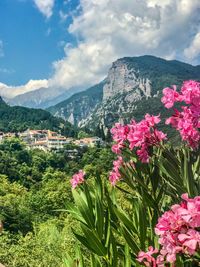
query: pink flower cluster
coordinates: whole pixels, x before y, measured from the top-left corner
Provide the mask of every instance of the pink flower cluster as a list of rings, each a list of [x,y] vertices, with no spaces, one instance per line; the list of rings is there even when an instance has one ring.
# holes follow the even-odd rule
[[[132,160],[125,162],[121,156],[118,156],[117,161],[116,159],[113,163],[113,168],[111,172],[110,173],[109,180],[112,185],[115,186],[115,185],[121,178],[120,168],[123,167],[128,167],[130,170],[130,168],[134,169],[135,167],[135,165],[133,161]]]
[[[121,150],[124,146],[124,142],[126,141],[128,133],[129,133],[129,129],[128,125],[123,125],[119,123],[116,123],[114,127],[111,129],[111,133],[114,141],[115,141],[115,143],[112,147],[112,151],[117,154],[120,154],[121,152]]]
[[[151,254],[156,254],[158,250],[153,250],[153,248],[147,252],[140,252],[138,255],[138,261],[143,262],[145,266],[165,266],[161,264],[165,262],[174,264],[176,262],[176,258],[177,254],[184,254],[187,256],[191,256],[200,251],[200,234],[199,230],[200,224],[200,196],[195,197],[194,199],[188,198],[188,194],[183,194],[182,197],[183,200],[180,205],[177,204],[172,206],[170,210],[164,213],[159,219],[157,224],[155,228],[155,232],[159,237],[159,244],[162,245],[157,258]],[[155,265],[147,265],[151,263]]]
[[[176,261],[176,254],[181,253],[192,255],[199,249],[200,241],[200,234],[197,228],[200,227],[200,196],[196,197],[193,199],[188,198],[188,194],[183,194],[182,197],[183,201],[180,205],[176,205],[172,206],[170,211],[165,212],[159,220],[156,226],[155,230],[156,234],[160,236],[159,242],[162,246],[161,254],[166,257],[167,261],[172,263]]]
[[[148,163],[150,157],[149,153],[149,149],[154,146],[157,146],[162,140],[166,139],[166,135],[162,132],[157,130],[155,126],[160,122],[160,116],[153,116],[146,114],[144,119],[138,123],[133,119],[129,125],[122,125],[118,123],[111,130],[115,143],[112,147],[112,151],[117,154],[120,154],[122,148],[126,147],[127,141],[128,141],[130,150],[136,149],[136,152],[140,160],[144,163]]]
[[[120,174],[119,170],[123,162],[123,160],[121,156],[118,156],[118,159],[113,162],[113,169],[110,173],[109,180],[112,185],[115,186],[116,182],[121,178],[121,174]]]
[[[199,146],[200,138],[200,82],[190,80],[184,82],[179,93],[176,91],[176,87],[174,85],[173,89],[169,88],[165,88],[163,91],[163,96],[161,100],[163,104],[164,104],[166,108],[172,108],[176,102],[185,102],[186,106],[182,106],[182,111],[175,110],[174,114],[166,120],[166,124],[170,124],[179,131],[183,141],[186,141],[192,148],[196,148]]]
[[[77,187],[77,185],[82,184],[84,182],[84,178],[85,174],[82,170],[79,170],[79,172],[73,175],[71,180],[70,181],[71,184],[73,189]]]
[[[138,262],[143,263],[145,266],[150,267],[164,267],[164,264],[163,257],[158,256],[156,259],[156,254],[158,254],[158,249],[155,249],[151,246],[150,245],[147,252],[140,251],[137,258]]]

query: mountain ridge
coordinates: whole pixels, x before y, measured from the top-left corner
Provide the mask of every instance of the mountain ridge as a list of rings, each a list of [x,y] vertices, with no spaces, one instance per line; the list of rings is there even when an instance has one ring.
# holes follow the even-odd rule
[[[193,79],[200,79],[200,65],[194,66],[187,63],[181,62],[177,60],[168,60],[148,55],[137,57],[124,57],[119,59],[112,63],[107,76],[103,82],[88,89],[84,91],[84,94],[80,93],[75,94],[66,101],[63,101],[54,106],[47,109],[54,115],[62,118],[80,127],[86,127],[92,130],[100,128],[106,134],[108,133],[108,129],[117,121],[126,121],[134,117],[136,119],[141,118],[147,112],[152,113],[156,110],[156,106],[160,106],[161,113],[166,114],[166,113],[160,102],[161,94],[163,88],[175,84],[179,86],[184,80]],[[90,106],[85,104],[91,103],[93,97],[92,90],[98,91],[98,93],[95,97],[95,105]],[[152,102],[154,106],[150,106]],[[146,106],[142,104],[145,102]]]
[[[4,98],[4,99],[9,105],[14,106],[22,106],[32,108],[40,108],[44,109],[56,104],[62,101],[63,98],[68,98],[73,95],[73,94],[82,90],[82,88],[71,88],[67,90],[63,88],[58,88],[50,87],[48,88],[41,88],[21,94],[18,95],[12,98]]]

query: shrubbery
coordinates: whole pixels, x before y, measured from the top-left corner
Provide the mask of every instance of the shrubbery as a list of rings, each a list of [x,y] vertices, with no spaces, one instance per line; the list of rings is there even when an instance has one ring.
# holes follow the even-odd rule
[[[72,197],[70,181],[70,176],[79,169],[85,167],[86,171],[90,171],[91,177],[97,172],[106,177],[112,163],[108,159],[113,157],[110,148],[90,148],[82,150],[76,147],[78,153],[76,158],[70,159],[64,151],[60,153],[48,153],[38,150],[27,150],[25,146],[17,138],[9,139],[0,144],[0,221],[2,221],[4,230],[0,235],[0,263],[10,267],[26,267],[67,266],[65,262],[69,254],[73,257],[76,255],[75,239],[70,227],[74,226],[78,229],[78,225],[66,211],[66,207],[67,203],[72,203]]]

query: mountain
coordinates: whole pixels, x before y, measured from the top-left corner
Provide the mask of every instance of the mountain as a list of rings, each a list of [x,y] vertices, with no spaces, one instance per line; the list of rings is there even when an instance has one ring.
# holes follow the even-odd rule
[[[9,105],[14,106],[22,106],[32,108],[40,108],[44,109],[56,104],[60,102],[64,99],[66,99],[73,95],[73,94],[82,90],[82,88],[72,88],[66,91],[67,90],[63,88],[59,88],[49,87],[47,88],[42,88],[18,95],[12,98],[8,99],[9,98],[4,98],[4,99]]]
[[[47,109],[50,113],[51,112],[54,116],[63,118],[63,119],[68,121],[74,125],[79,125],[79,124],[84,118],[88,118],[90,114],[91,115],[98,105],[102,100],[103,96],[103,86],[105,85],[105,81],[102,82],[92,87],[85,91],[75,94],[68,99],[64,101],[63,101],[58,104]]]
[[[200,66],[195,66],[174,60],[170,61],[152,56],[141,56],[139,57],[127,57],[119,59],[113,63],[105,80],[101,83],[83,92],[75,94],[66,101],[64,101],[48,109],[52,114],[67,120],[76,125],[92,129],[103,130],[106,134],[108,129],[112,126],[114,122],[119,121],[126,122],[132,118],[141,119],[144,114],[147,113],[157,114],[161,112],[165,117],[170,113],[165,110],[160,100],[163,88],[174,84],[179,85],[185,80],[192,79],[200,80]]]
[[[69,123],[64,121],[60,118],[57,118],[48,112],[44,110],[38,109],[32,109],[24,107],[20,107],[18,106],[12,107],[5,103],[1,97],[0,98],[0,131],[9,132],[16,132],[25,130],[28,128],[43,129],[47,129],[59,131],[64,132],[67,134],[67,130],[72,132],[73,128],[73,126]]]

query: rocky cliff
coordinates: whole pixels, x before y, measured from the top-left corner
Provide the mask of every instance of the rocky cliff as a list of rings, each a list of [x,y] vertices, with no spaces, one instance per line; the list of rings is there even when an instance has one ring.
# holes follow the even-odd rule
[[[102,101],[103,95],[103,87],[105,83],[104,81],[92,87],[87,90],[73,95],[73,96],[66,100],[52,107],[48,108],[48,112],[49,111],[54,115],[58,117],[61,117],[66,120],[75,125],[79,126],[80,124],[84,124],[83,121],[89,117],[94,111]]]
[[[118,61],[114,62],[108,73],[107,80],[106,84],[104,85],[103,92],[103,100],[107,100],[110,98],[112,98],[118,94],[121,94],[129,92],[134,90],[136,92],[135,96],[135,98],[137,94],[140,99],[142,95],[149,97],[151,96],[151,82],[148,78],[140,76],[140,70],[133,67],[134,68],[128,68],[126,61],[127,60],[116,60]]]

